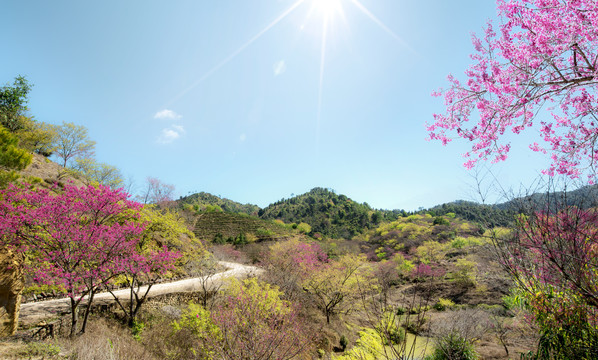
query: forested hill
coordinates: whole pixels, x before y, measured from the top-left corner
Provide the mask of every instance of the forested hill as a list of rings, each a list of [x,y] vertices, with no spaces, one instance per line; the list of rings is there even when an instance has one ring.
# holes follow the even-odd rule
[[[366,203],[358,203],[343,195],[338,195],[333,191],[323,188],[315,188],[306,193],[289,199],[283,199],[259,211],[259,216],[265,219],[280,219],[288,223],[298,223],[303,222],[312,226],[312,235],[317,233],[334,238],[350,238],[357,234],[374,227],[382,221],[396,219],[403,211],[382,211],[373,209]]]
[[[229,199],[223,198],[204,192],[194,194],[181,198],[177,201],[182,207],[192,209],[196,212],[206,211],[204,210],[221,211],[235,213],[244,213],[250,215],[256,215],[260,209],[257,205],[249,204],[242,204]]]
[[[523,213],[529,213],[532,211],[557,211],[565,205],[570,206],[576,206],[584,209],[594,207],[598,207],[598,185],[590,185],[571,191],[555,191],[539,192],[524,196],[518,197],[506,202],[492,205],[488,205],[462,200],[436,206],[424,211],[433,215],[445,215],[449,213],[453,213],[463,219],[480,224],[486,227],[504,226],[508,226],[512,224],[516,214]]]
[[[435,206],[423,212],[429,213],[434,216],[440,216],[452,213],[462,219],[482,225],[485,227],[508,226],[513,222],[516,212],[514,208],[510,207],[499,207],[499,205],[488,205],[467,201],[460,200],[453,202]]]

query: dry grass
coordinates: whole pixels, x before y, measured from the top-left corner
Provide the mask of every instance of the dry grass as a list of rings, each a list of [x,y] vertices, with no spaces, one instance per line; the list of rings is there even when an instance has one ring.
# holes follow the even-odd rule
[[[131,330],[123,326],[115,320],[103,318],[95,318],[89,323],[85,334],[78,336],[73,339],[64,338],[58,341],[62,351],[66,354],[68,359],[77,360],[150,360],[155,359],[147,349],[132,336]]]

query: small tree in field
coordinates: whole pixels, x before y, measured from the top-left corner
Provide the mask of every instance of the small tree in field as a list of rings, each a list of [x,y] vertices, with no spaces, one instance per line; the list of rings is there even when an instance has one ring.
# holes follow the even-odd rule
[[[360,298],[361,293],[366,289],[370,290],[376,287],[374,278],[371,269],[367,263],[365,255],[359,255],[349,254],[341,257],[339,260],[331,262],[312,271],[303,283],[303,287],[313,298],[317,307],[321,309],[326,318],[328,324],[332,315],[346,313],[351,311],[356,300]]]
[[[452,140],[451,134],[474,142],[471,151],[465,155],[468,159],[465,165],[471,169],[479,159],[505,160],[511,145],[503,139],[508,132],[518,134],[532,127],[538,129],[545,144],[531,143],[530,148],[534,151],[551,154],[552,163],[545,174],[564,174],[572,178],[579,177],[586,168],[591,181],[596,180],[595,165],[598,155],[597,83],[598,35],[598,4],[593,0],[497,0],[497,8],[501,23],[497,31],[489,22],[484,38],[472,37],[476,52],[471,57],[475,63],[466,71],[467,81],[463,82],[449,75],[450,89],[434,93],[445,98],[446,114],[434,114],[434,123],[428,126],[430,137],[446,144]],[[547,105],[555,106],[548,109],[551,115],[539,111]]]
[[[134,221],[141,206],[140,204],[127,200],[127,195],[104,186],[78,188],[72,185],[66,185],[63,190],[55,193],[45,189],[28,189],[12,185],[0,193],[0,238],[2,245],[32,259],[27,266],[37,282],[64,287],[70,300],[71,312],[71,336],[78,332],[79,308],[86,295],[88,298],[83,321],[79,332],[84,333],[94,295],[101,286],[130,267],[132,262],[141,262],[141,255],[136,250],[140,235],[144,229],[144,225]]]
[[[302,282],[308,278],[310,274],[328,262],[328,257],[319,244],[314,242],[304,242],[297,239],[290,239],[290,240],[278,242],[269,247],[269,251],[263,263],[264,268],[268,270],[268,279],[280,288],[288,299],[294,300],[302,294],[303,290],[301,286]]]

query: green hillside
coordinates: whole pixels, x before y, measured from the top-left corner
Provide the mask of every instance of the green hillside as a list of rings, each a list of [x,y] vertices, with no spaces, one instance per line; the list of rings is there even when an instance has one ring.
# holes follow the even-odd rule
[[[260,208],[256,205],[250,204],[242,204],[229,199],[223,198],[204,192],[194,194],[180,198],[177,202],[184,208],[188,210],[193,210],[196,212],[201,212],[211,207],[219,207],[222,211],[234,213],[242,213],[250,215],[256,215]]]
[[[513,222],[516,212],[514,208],[510,207],[502,207],[498,205],[488,205],[467,201],[454,201],[456,202],[447,203],[433,207],[425,212],[438,216],[446,215],[451,213],[462,219],[482,225],[489,228],[497,226],[509,226]]]
[[[370,228],[374,227],[382,221],[396,219],[401,211],[382,211],[373,209],[366,203],[358,203],[343,195],[338,195],[333,191],[322,188],[315,188],[306,193],[289,199],[281,200],[259,211],[260,217],[264,219],[279,219],[287,223],[298,223],[303,222],[312,226],[312,235],[318,233],[322,235],[334,238],[350,238]]]

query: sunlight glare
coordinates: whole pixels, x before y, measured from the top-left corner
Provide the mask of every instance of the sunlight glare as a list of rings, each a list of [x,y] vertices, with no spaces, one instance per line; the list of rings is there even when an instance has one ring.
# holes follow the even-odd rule
[[[336,13],[342,12],[341,0],[313,0],[313,6],[318,13],[323,16],[326,17],[332,16]]]

